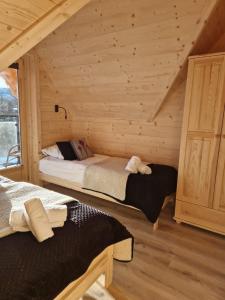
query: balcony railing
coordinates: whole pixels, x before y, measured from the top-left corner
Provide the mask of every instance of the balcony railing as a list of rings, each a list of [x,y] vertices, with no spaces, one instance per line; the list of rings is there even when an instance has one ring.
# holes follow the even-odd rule
[[[20,149],[20,135],[19,120],[19,116],[14,114],[9,114],[7,115],[0,115],[0,168],[3,168],[20,164],[21,160]]]

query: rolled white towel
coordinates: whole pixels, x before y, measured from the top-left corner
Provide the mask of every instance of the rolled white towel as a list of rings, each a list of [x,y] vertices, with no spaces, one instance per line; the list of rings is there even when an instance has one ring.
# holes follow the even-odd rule
[[[12,207],[9,218],[9,223],[12,228],[16,227],[18,228],[22,228],[27,226],[27,224],[24,212],[26,210],[22,208],[18,208],[14,207],[13,209]],[[19,229],[18,231],[20,231]],[[26,229],[25,231],[27,231]]]
[[[56,222],[52,222],[51,224],[52,228],[63,227],[64,226],[64,222],[58,222],[60,221]]]
[[[126,170],[132,173],[136,173],[138,172],[138,168],[141,163],[141,161],[140,157],[136,156],[132,156],[130,160],[128,162],[125,168],[125,170]]]
[[[67,207],[66,205],[58,204],[49,204],[45,206],[46,211],[50,222],[56,222],[60,221],[61,222],[65,222],[67,218]]]
[[[141,174],[145,174],[148,175],[152,173],[152,171],[150,167],[141,162],[141,163],[138,168],[138,170]]]
[[[55,226],[52,226],[53,223],[60,224],[64,224],[67,218],[67,206],[65,205],[61,205],[52,204],[44,206],[47,213],[49,221],[51,224],[52,227],[57,227]],[[10,226],[12,227],[14,231],[29,231],[24,213],[24,209],[15,207],[13,208],[12,208],[10,213],[9,222]],[[60,227],[61,226],[57,226],[58,227]]]
[[[27,232],[31,230],[29,228],[26,222],[26,225],[22,226],[17,225],[13,226],[11,226],[12,230],[16,232]],[[64,222],[56,221],[57,222],[53,222],[49,223],[51,224],[51,228],[63,227],[64,226]]]
[[[29,228],[38,241],[41,242],[53,236],[54,234],[46,212],[42,203],[41,200],[37,198],[34,198],[24,202],[25,210],[26,210],[25,217]]]

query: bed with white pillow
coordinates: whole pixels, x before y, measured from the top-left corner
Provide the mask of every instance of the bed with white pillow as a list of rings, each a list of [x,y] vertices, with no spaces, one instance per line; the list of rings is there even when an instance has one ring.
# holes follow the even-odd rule
[[[62,179],[63,180],[67,180],[73,183],[77,186],[82,187],[82,185],[84,178],[85,171],[87,167],[91,165],[102,161],[108,158],[110,156],[96,154],[93,156],[81,161],[77,160],[70,161],[57,158],[50,156],[45,157],[40,160],[39,165],[39,169],[41,173],[51,176],[55,176],[57,173],[57,177]]]
[[[169,200],[170,202],[176,190],[176,186],[177,172],[173,167],[154,164],[149,164],[147,169],[153,170],[152,174],[148,173],[143,175],[139,173],[133,174],[127,171],[129,159],[120,158],[97,154],[82,160],[63,160],[60,156],[56,157],[51,157],[48,151],[48,156],[41,159],[39,163],[40,177],[42,181],[55,184],[96,196],[103,199],[130,206],[143,211],[149,221],[154,224],[153,229],[156,229],[158,225],[158,218],[161,210]],[[56,149],[53,154],[57,154]]]

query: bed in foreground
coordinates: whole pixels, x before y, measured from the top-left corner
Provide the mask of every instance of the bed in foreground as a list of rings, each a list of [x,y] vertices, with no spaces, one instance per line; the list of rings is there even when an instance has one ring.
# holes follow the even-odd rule
[[[64,299],[79,299],[90,286],[101,274],[105,274],[105,283],[107,287],[112,281],[112,270],[113,258],[123,261],[130,261],[132,258],[132,252],[133,238],[123,225],[110,216],[92,207],[83,204],[72,198],[26,183],[17,183],[0,177],[0,220],[1,232],[0,247],[1,251],[0,262],[0,291],[1,299],[7,300],[12,299],[33,299],[37,300]],[[8,217],[11,207],[16,206],[22,206],[24,201],[33,196],[38,197],[42,200],[43,204],[50,203],[66,203],[68,211],[67,220],[64,226],[59,228],[54,228],[54,236],[40,244],[36,241],[30,232],[20,232],[14,233],[10,228],[8,221]]]

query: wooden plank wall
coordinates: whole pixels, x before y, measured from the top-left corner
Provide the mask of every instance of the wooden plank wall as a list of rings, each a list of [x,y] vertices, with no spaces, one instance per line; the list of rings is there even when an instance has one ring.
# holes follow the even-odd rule
[[[204,17],[204,13],[213,1],[209,0],[188,1],[184,0],[127,0],[119,1],[109,0],[105,1],[93,0],[67,22],[39,44],[36,49],[41,61],[42,74],[41,79],[41,93],[42,131],[43,145],[53,143],[56,139],[65,138],[66,134],[76,137],[86,137],[95,152],[117,155],[128,157],[134,154],[138,154],[145,160],[174,165],[178,163],[180,136],[185,88],[185,83],[179,83],[173,89],[155,120],[150,121],[150,117],[165,90],[172,75],[180,65],[189,49],[193,46],[193,40]],[[62,119],[56,119],[56,114],[51,111],[55,98],[68,108],[71,116],[71,122],[66,122]]]
[[[72,136],[71,118],[70,113],[67,120],[65,120],[63,111],[56,113],[54,111],[54,105],[57,104],[61,106],[65,106],[64,102],[60,99],[60,95],[58,91],[54,86],[44,68],[40,68],[40,102],[41,124],[41,148],[54,144],[57,141],[70,139]]]

